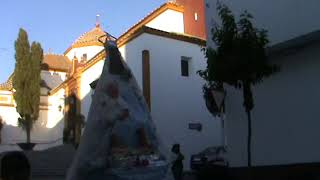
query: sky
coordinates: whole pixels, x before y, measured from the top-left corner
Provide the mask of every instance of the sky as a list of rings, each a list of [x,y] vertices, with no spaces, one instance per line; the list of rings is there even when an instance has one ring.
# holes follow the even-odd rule
[[[81,35],[94,27],[96,20],[96,15],[99,14],[102,28],[117,38],[129,28],[156,8],[167,1],[165,0],[77,0],[1,0],[0,5],[0,63],[0,83],[5,82],[14,69],[15,63],[14,52],[14,43],[18,34],[19,28],[24,28],[28,33],[30,44],[33,40],[40,42],[45,52],[49,52],[49,48],[52,53],[61,54],[69,47],[69,45]]]

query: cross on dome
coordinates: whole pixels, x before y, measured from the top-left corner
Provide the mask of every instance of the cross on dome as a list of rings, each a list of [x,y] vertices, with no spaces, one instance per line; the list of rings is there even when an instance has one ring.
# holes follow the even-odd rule
[[[100,15],[98,13],[96,16],[96,23],[95,25],[98,29],[100,26]]]

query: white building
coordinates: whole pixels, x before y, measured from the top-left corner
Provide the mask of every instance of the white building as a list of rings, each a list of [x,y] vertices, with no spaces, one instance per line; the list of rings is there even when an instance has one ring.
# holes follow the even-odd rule
[[[318,112],[320,105],[320,30],[320,22],[312,20],[315,16],[320,16],[320,11],[316,8],[320,6],[320,2],[315,0],[311,0],[307,3],[298,0],[278,1],[273,0],[269,1],[265,1],[244,0],[242,1],[224,1],[238,16],[240,11],[247,9],[255,17],[255,21],[260,28],[266,28],[269,32],[271,43],[270,42],[269,57],[270,63],[281,65],[281,71],[253,88],[254,102],[255,106],[252,112],[252,162],[253,166],[270,166],[279,165],[289,168],[293,164],[298,164],[298,167],[310,167],[314,167],[314,163],[320,162],[320,145],[316,142],[320,137],[320,132],[318,127],[320,126],[320,116]],[[231,167],[245,167],[247,164],[247,119],[245,111],[242,105],[243,101],[242,92],[231,88],[227,88],[226,109],[226,131],[228,142],[228,156]],[[206,8],[207,14],[207,22],[208,32],[212,26],[212,22],[218,22],[216,11],[216,0],[207,0]],[[294,176],[302,170],[298,169],[291,175]],[[315,172],[310,170],[308,175],[312,176]],[[272,174],[277,173],[274,171],[268,171]],[[210,41],[210,34],[208,34],[208,41]]]
[[[42,78],[41,87],[39,120],[34,124],[31,136],[32,142],[38,143],[34,150],[40,150],[57,145],[62,144],[62,136],[64,124],[63,122],[64,116],[63,112],[64,106],[65,92],[64,88],[54,93],[49,96],[48,93],[51,89],[56,87],[64,81],[70,65],[69,60],[64,56],[50,54],[44,55],[44,57],[41,75]],[[0,115],[3,121],[4,125],[1,131],[1,141],[0,152],[11,150],[19,150],[15,143],[25,142],[26,138],[25,132],[18,128],[18,114],[15,107],[16,105],[13,98],[12,75],[11,75],[6,82],[0,85]]]
[[[199,70],[205,68],[205,58],[201,49],[206,43],[205,39],[206,35],[204,10],[205,6],[203,1],[195,1],[177,0],[176,3],[166,3],[153,11],[118,38],[117,43],[123,57],[130,67],[142,89],[149,106],[159,134],[163,144],[169,150],[174,143],[179,143],[186,158],[185,163],[187,169],[189,165],[189,159],[192,154],[197,153],[208,146],[216,146],[221,144],[221,126],[220,121],[213,118],[206,108],[202,95],[202,88],[203,82],[196,73]],[[47,143],[47,148],[54,139],[59,139],[59,144],[62,144],[63,133],[67,142],[70,137],[73,142],[77,143],[80,137],[81,125],[78,120],[80,114],[87,116],[91,102],[91,96],[93,92],[94,83],[100,76],[106,55],[102,45],[98,40],[100,36],[105,34],[98,23],[93,29],[79,37],[66,51],[63,56],[53,55],[45,55],[45,61],[48,67],[42,71],[43,80],[47,86],[43,85],[44,92],[47,88],[48,92],[43,94],[48,102],[45,107],[46,111],[40,113],[39,122],[45,121],[41,127],[43,131],[36,129],[32,132],[32,141],[37,142],[41,140]],[[4,143],[9,143],[13,144],[24,140],[24,135],[16,125],[16,120],[18,116],[15,111],[14,101],[10,100],[7,107],[1,101],[0,114],[7,125],[12,121],[13,130],[9,131],[17,138],[11,140],[8,136],[9,132],[5,131],[6,125],[2,133]],[[8,93],[12,100],[12,86],[0,92],[2,98]],[[56,136],[46,135],[46,131],[50,131],[50,127],[54,130]],[[10,108],[11,114],[6,116],[6,108]],[[42,139],[37,139],[37,134],[41,134]],[[61,70],[60,66],[69,68]],[[57,65],[61,60],[65,63]],[[192,129],[192,127],[200,128],[198,130]],[[39,144],[35,147],[40,149]],[[0,145],[0,149],[5,145]]]

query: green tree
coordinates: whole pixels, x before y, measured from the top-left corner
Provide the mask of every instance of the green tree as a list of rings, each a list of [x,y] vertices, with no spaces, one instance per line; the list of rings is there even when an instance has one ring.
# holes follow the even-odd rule
[[[30,48],[27,32],[20,28],[17,40],[15,42],[15,57],[16,61],[13,79],[14,97],[15,101],[17,105],[16,109],[20,116],[18,119],[18,123],[21,128],[26,131],[27,143],[30,143],[30,134],[34,121],[38,119],[39,112],[40,96],[40,83],[41,79],[40,74],[41,68],[40,68],[43,57],[43,51],[40,44],[36,42],[33,42]]]
[[[243,94],[243,105],[247,115],[248,121],[248,133],[247,154],[248,159],[247,164],[250,169],[251,165],[251,111],[254,107],[254,101],[252,91],[252,86],[262,82],[264,78],[268,77],[279,70],[277,66],[269,64],[268,61],[266,51],[266,47],[268,43],[267,30],[255,28],[252,22],[253,16],[246,11],[241,14],[239,20],[236,22],[234,15],[227,6],[218,2],[217,7],[218,14],[221,21],[221,25],[215,24],[212,29],[212,39],[215,45],[215,48],[209,48],[205,49],[207,61],[207,68],[197,72],[206,82],[203,88],[205,98],[207,98],[208,91],[213,88],[223,88],[224,83],[241,90]]]

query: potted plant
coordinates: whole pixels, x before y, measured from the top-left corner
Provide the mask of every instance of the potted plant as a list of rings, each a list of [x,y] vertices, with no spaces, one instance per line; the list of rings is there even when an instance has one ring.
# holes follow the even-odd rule
[[[34,123],[38,118],[39,114],[40,96],[40,89],[41,79],[40,75],[41,69],[41,64],[43,57],[43,51],[39,42],[33,42],[30,47],[27,33],[24,29],[20,29],[17,40],[15,42],[15,57],[16,61],[13,78],[14,99],[16,103],[16,109],[20,116],[18,119],[18,124],[26,133],[26,143],[18,143],[18,146],[24,150],[32,150],[35,144],[31,142],[31,131]]]

